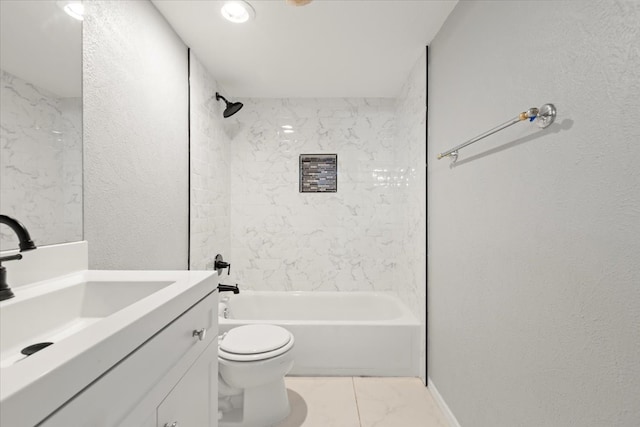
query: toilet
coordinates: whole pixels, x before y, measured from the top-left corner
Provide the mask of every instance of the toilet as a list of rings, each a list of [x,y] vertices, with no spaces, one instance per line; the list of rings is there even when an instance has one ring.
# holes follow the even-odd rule
[[[232,329],[218,338],[218,393],[219,427],[268,427],[286,418],[290,412],[290,407],[283,377],[292,369],[294,360],[291,353],[294,343],[294,336],[286,329],[275,325],[260,324],[240,326]]]

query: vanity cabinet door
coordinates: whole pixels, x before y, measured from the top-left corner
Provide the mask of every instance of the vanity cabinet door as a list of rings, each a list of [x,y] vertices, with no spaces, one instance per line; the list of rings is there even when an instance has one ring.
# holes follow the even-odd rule
[[[158,406],[175,386],[197,362],[212,347],[214,352],[217,370],[217,292],[213,292],[177,318],[135,351],[125,358],[39,425],[39,427],[66,427],[71,426],[94,427],[151,427],[156,425],[156,411]],[[204,329],[207,331],[200,336],[193,334]],[[196,427],[206,427],[206,424],[191,424]],[[149,425],[151,418],[154,423]]]
[[[190,368],[157,408],[157,427],[217,427],[217,341],[209,345],[207,349]]]

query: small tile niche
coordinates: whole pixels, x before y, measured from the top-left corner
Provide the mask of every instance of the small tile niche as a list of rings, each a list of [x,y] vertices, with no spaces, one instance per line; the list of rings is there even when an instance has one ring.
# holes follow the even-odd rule
[[[301,154],[299,160],[299,191],[302,193],[312,193],[337,192],[337,154]]]

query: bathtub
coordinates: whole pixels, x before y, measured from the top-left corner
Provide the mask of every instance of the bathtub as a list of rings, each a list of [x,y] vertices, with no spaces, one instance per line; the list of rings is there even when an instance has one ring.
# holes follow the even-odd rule
[[[294,334],[295,342],[293,350],[294,366],[289,375],[308,376],[419,376],[419,362],[420,324],[416,318],[398,298],[387,294],[372,292],[296,292],[242,291],[236,295],[225,293],[220,295],[219,320],[219,330],[223,333],[235,327],[248,324],[265,323],[282,326]]]

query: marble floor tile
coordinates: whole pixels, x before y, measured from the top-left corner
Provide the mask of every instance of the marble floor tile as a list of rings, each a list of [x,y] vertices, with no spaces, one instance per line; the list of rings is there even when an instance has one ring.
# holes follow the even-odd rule
[[[447,427],[448,425],[428,390],[418,378],[377,378],[355,377],[354,383],[358,408],[362,427]]]
[[[360,427],[360,425],[354,392],[353,381],[352,377],[332,377],[328,378],[318,377],[311,378],[301,377],[287,377],[285,381],[292,410],[291,414],[283,421],[274,427]]]

